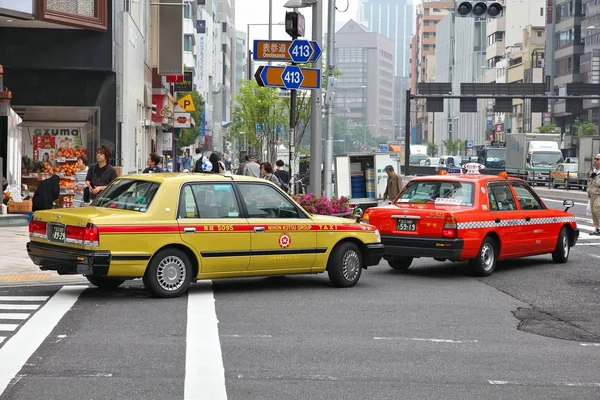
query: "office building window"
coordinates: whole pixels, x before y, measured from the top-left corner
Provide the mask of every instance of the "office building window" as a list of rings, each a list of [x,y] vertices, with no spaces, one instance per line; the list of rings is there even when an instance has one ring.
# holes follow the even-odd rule
[[[106,31],[108,23],[108,7],[107,0],[37,0],[37,20],[90,30]]]
[[[184,18],[187,19],[192,19],[192,13],[191,4],[189,3],[184,3]]]
[[[192,35],[184,35],[184,51],[191,52],[193,51],[193,39]]]

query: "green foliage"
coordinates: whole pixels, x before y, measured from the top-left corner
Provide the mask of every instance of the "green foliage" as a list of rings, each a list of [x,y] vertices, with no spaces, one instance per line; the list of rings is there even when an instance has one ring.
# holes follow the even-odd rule
[[[448,139],[443,141],[443,144],[445,148],[447,156],[448,155],[460,155],[460,151],[461,152],[464,150],[465,146],[465,142],[464,140],[456,139]]]
[[[187,147],[194,144],[199,139],[199,135],[198,131],[201,123],[203,123],[202,118],[202,111],[204,107],[204,100],[199,92],[195,91],[191,92],[177,92],[177,101],[191,93],[196,110],[197,111],[191,112],[191,116],[193,119],[196,125],[189,128],[184,129],[180,129],[180,135],[177,143],[179,148]]]
[[[427,149],[427,155],[431,157],[435,157],[437,155],[438,149],[438,145],[433,142],[428,142],[426,143]]]
[[[579,136],[591,136],[597,133],[597,125],[592,123],[586,122],[582,122],[582,121],[578,119],[574,122],[573,127]]]
[[[556,126],[554,123],[550,123],[550,124],[543,125],[537,128],[537,133],[549,134],[556,133]]]

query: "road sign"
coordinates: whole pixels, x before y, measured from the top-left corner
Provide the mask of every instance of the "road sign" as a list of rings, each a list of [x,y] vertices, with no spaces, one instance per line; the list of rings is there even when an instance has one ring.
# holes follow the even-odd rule
[[[308,40],[297,39],[293,41],[288,51],[291,57],[293,62],[298,63],[304,63],[308,62],[314,51]]]
[[[319,89],[321,86],[321,73],[320,69],[310,68],[300,68],[296,66],[259,66],[255,74],[255,78],[259,86],[274,87],[289,89]],[[286,71],[290,75],[285,75]],[[283,80],[285,76],[286,81]]]
[[[274,61],[289,62],[294,60],[290,52],[294,41],[268,40],[255,40],[253,46],[253,61]],[[322,50],[318,42],[300,39],[299,42],[307,42],[311,48],[310,57],[305,61],[294,61],[295,62],[309,62],[314,63],[322,56]],[[306,50],[305,46],[304,48],[295,50],[297,54],[304,53]]]
[[[191,115],[189,112],[181,113],[175,112],[173,117],[174,121],[173,127],[176,128],[190,128],[191,126]]]
[[[467,141],[466,146],[469,149],[473,148],[473,142],[471,141]]]
[[[382,152],[388,152],[389,150],[388,146],[386,145],[379,145],[379,151]]]
[[[192,96],[193,95],[189,94],[180,99],[177,103],[182,109],[188,112],[194,112],[195,110],[195,106],[193,102]]]

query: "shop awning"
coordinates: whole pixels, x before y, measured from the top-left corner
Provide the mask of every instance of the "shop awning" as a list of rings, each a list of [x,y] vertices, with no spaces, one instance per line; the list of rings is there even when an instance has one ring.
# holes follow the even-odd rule
[[[27,126],[28,123],[37,122],[56,122],[67,123],[71,122],[76,123],[87,123],[91,115],[92,115],[99,111],[100,107],[85,107],[63,106],[12,106],[13,110],[23,119],[21,126]]]

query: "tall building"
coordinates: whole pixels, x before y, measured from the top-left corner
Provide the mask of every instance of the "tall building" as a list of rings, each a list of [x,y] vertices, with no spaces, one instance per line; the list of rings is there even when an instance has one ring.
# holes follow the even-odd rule
[[[366,27],[350,19],[341,29],[336,32],[336,65],[341,72],[336,90],[336,115],[340,115],[347,120],[350,127],[366,126],[373,137],[384,136],[393,139],[394,129],[393,111],[394,107],[394,45],[393,41],[378,33],[369,31]]]
[[[236,41],[235,64],[235,78],[234,93],[237,95],[241,86],[241,81],[247,78],[247,54],[246,33],[238,30],[236,33]]]
[[[582,11],[585,16],[581,24],[581,34],[584,45],[584,54],[580,57],[581,64],[580,71],[583,76],[582,78],[584,83],[600,83],[600,25],[598,22],[600,19],[600,5],[597,1],[587,0],[583,0],[583,9]],[[582,119],[600,126],[600,102],[597,100],[585,100],[583,105],[586,116],[581,116]]]

